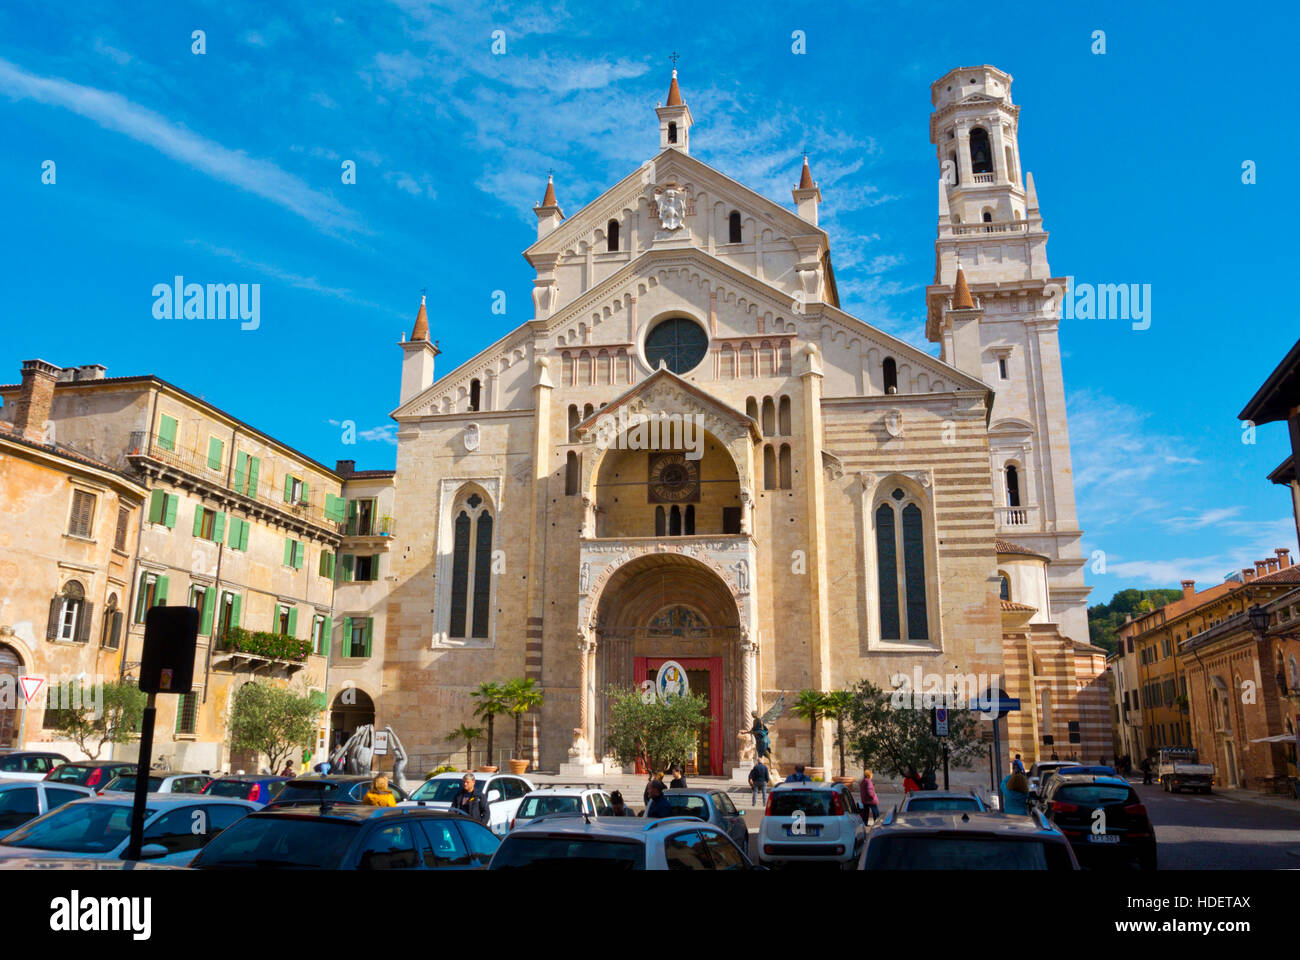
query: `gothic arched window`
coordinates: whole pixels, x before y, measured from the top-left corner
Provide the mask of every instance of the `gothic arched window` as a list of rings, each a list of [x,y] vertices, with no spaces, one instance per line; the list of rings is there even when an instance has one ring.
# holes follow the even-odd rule
[[[89,623],[92,604],[86,603],[84,587],[78,580],[69,580],[65,585],[60,595],[55,597],[51,603],[50,618],[47,630],[47,639],[53,639],[85,642],[89,636]]]
[[[740,243],[743,241],[742,234],[742,223],[740,211],[731,211],[729,218],[729,243]]]
[[[486,639],[489,635],[493,520],[489,505],[478,493],[472,493],[456,505],[453,526],[453,545],[449,637],[459,639]]]
[[[607,248],[608,252],[617,252],[619,249],[619,239],[620,225],[617,220],[611,219],[607,225]]]
[[[880,638],[885,641],[924,641],[929,639],[927,574],[923,512],[915,497],[897,487],[878,501],[874,514],[876,549],[877,558]]]
[[[887,394],[897,394],[897,364],[893,357],[886,357],[883,362],[882,368],[884,391]]]
[[[993,173],[992,157],[988,132],[982,128],[978,127],[972,129],[969,140],[972,169],[972,174]]]
[[[998,577],[999,581],[999,595],[1001,600],[1006,601],[1011,601],[1009,578],[1006,573],[999,571]]]

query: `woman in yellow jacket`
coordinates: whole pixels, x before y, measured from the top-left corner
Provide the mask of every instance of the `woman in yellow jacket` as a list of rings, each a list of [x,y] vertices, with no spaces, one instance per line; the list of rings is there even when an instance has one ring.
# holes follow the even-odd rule
[[[371,788],[364,796],[362,803],[379,806],[396,806],[396,800],[394,795],[389,789],[389,783],[387,778],[381,774],[375,777]]]

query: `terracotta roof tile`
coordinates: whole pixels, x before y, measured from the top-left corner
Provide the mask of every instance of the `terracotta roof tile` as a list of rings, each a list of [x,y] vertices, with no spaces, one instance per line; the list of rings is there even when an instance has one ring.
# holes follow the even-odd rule
[[[1027,547],[1013,542],[1001,539],[995,539],[995,549],[998,554],[1004,554],[1021,555],[1037,557],[1044,559],[1048,559],[1045,555]]]
[[[1021,611],[1036,612],[1037,608],[1030,605],[1008,600],[1000,600],[1002,611]]]
[[[677,106],[683,103],[680,92],[677,79],[677,72],[675,68],[672,72],[672,77],[666,106]]]

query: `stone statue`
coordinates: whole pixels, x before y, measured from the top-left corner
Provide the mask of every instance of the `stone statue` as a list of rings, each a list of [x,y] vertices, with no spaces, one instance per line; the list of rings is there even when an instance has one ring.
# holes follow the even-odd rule
[[[590,572],[590,562],[583,562],[580,568],[580,574],[579,591],[584,594],[589,590]]]
[[[335,750],[330,759],[331,771],[349,774],[363,774],[370,773],[373,755],[374,724],[365,724],[357,728],[349,739]]]
[[[390,725],[386,725],[385,729],[389,737],[389,749],[394,761],[392,775],[390,779],[400,787],[404,787],[404,773],[408,757],[403,745]]]
[[[749,572],[747,560],[742,558],[737,561],[734,568],[736,572],[738,590],[743,593],[748,591],[749,587]]]

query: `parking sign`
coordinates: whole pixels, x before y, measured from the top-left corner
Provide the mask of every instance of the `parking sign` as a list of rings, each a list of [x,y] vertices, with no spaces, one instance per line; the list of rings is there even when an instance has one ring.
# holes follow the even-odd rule
[[[949,734],[948,721],[948,710],[944,707],[936,707],[934,714],[934,732],[937,737],[947,737]]]

